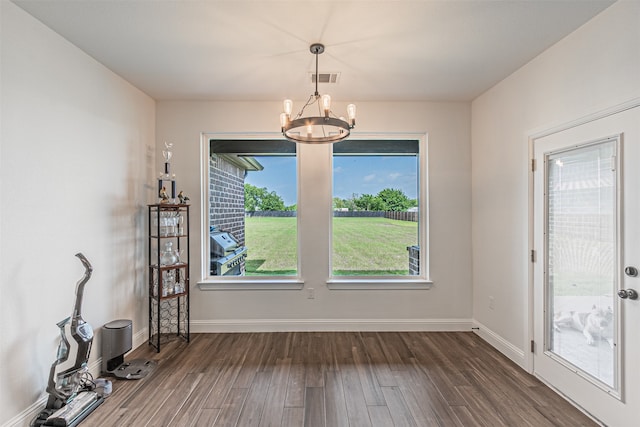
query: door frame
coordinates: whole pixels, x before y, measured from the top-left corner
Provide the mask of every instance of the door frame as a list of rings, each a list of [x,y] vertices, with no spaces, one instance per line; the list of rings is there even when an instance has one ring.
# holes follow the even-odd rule
[[[534,349],[538,350],[543,343],[534,343],[534,263],[543,261],[540,255],[535,253],[534,240],[535,236],[534,221],[535,208],[534,203],[534,177],[536,169],[543,166],[542,159],[535,159],[535,144],[538,139],[582,125],[631,109],[640,106],[640,98],[634,98],[628,101],[578,118],[574,120],[551,126],[541,128],[527,132],[528,138],[528,160],[527,164],[528,172],[528,242],[527,253],[529,257],[528,266],[528,287],[525,297],[526,314],[524,335],[527,340],[523,343],[524,353],[524,368],[529,374],[534,374]]]

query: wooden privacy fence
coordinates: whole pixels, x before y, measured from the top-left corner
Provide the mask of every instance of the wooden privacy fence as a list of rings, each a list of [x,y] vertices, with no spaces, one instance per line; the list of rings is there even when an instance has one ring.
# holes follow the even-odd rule
[[[333,216],[336,217],[382,217],[395,220],[417,222],[418,220],[418,212],[405,212],[383,211],[334,211]],[[253,211],[245,213],[247,217],[293,217],[297,216],[297,211]]]
[[[397,220],[406,221],[417,222],[418,220],[418,212],[402,212],[388,211],[384,214],[385,218]]]

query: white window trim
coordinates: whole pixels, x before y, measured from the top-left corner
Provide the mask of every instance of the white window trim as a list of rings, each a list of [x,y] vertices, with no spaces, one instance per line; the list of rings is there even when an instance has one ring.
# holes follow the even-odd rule
[[[360,134],[356,138],[373,140],[404,139],[414,139],[419,141],[419,215],[421,219],[419,224],[420,266],[421,275],[417,276],[391,277],[331,277],[332,268],[330,264],[328,271],[327,288],[331,290],[429,290],[434,283],[428,278],[429,271],[428,248],[429,225],[428,208],[428,133],[388,133]],[[201,291],[258,290],[303,290],[305,282],[301,275],[301,260],[300,245],[298,245],[298,276],[248,277],[213,277],[209,275],[209,239],[201,238],[201,246],[200,250],[201,264],[200,280],[196,283]],[[243,140],[256,139],[282,139],[281,133],[225,133],[201,132],[200,150],[201,166],[200,164],[201,186],[200,195],[201,201],[200,230],[209,230],[209,140],[218,138]],[[297,155],[297,179],[300,181],[299,159]],[[298,230],[300,230],[300,220],[298,216]]]
[[[420,265],[420,275],[399,277],[375,276],[370,277],[356,276],[352,278],[347,276],[330,276],[326,283],[328,288],[334,290],[413,290],[420,289],[427,290],[431,288],[434,283],[428,278],[429,270],[427,253],[429,253],[428,242],[429,227],[428,206],[428,134],[424,133],[359,134],[356,139],[377,140],[387,140],[391,139],[402,140],[417,140],[419,144],[419,192],[418,196],[419,204],[419,236],[418,243],[420,247],[419,261]],[[333,271],[333,266],[329,265],[329,273]],[[331,224],[330,234],[332,239],[333,233]],[[331,242],[330,247],[334,247]],[[330,264],[332,260],[330,256]]]
[[[199,289],[204,291],[221,290],[225,291],[232,290],[301,290],[304,286],[304,282],[300,276],[300,249],[298,244],[297,263],[297,276],[248,277],[244,276],[237,277],[212,277],[209,273],[209,265],[210,239],[202,238],[200,251],[201,261],[200,279],[197,283]],[[201,222],[200,231],[209,230],[209,214],[210,210],[209,195],[209,148],[211,139],[264,140],[277,140],[282,139],[282,135],[278,133],[235,133],[201,132],[200,150],[201,166],[200,165],[201,185],[200,193],[201,199]],[[299,180],[300,169],[297,163],[296,172]],[[300,162],[296,155],[296,163]],[[299,219],[297,228],[300,229]]]
[[[258,278],[254,279],[222,278],[218,278],[214,280],[206,280],[198,282],[198,286],[200,290],[210,291],[215,290],[222,290],[226,291],[231,290],[302,290],[305,282],[300,279],[287,277],[279,278],[275,276],[267,279]]]

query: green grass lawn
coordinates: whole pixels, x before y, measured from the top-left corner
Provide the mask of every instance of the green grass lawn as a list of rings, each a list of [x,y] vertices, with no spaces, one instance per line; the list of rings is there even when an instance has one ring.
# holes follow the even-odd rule
[[[408,246],[417,244],[418,232],[418,224],[414,222],[400,221],[383,218],[334,218],[333,227],[333,275],[408,275]],[[297,262],[296,232],[297,218],[246,217],[245,222],[245,232],[248,255],[246,262],[246,275],[295,275]]]
[[[296,235],[297,221],[296,217],[245,217],[245,244],[248,249],[246,261],[246,275],[296,275],[297,255],[297,240]]]

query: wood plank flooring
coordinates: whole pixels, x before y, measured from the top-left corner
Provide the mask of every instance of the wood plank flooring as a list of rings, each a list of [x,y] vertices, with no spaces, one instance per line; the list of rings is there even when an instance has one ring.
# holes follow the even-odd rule
[[[140,380],[113,380],[113,394],[82,423],[82,427],[97,426],[307,426],[311,427],[372,426],[510,426],[596,426],[594,422],[471,332],[384,332],[334,332],[328,333],[292,332],[288,333],[192,334],[190,344],[178,339],[164,345],[160,353],[145,345],[126,356],[128,361],[137,358],[157,360],[158,366],[148,377]]]

